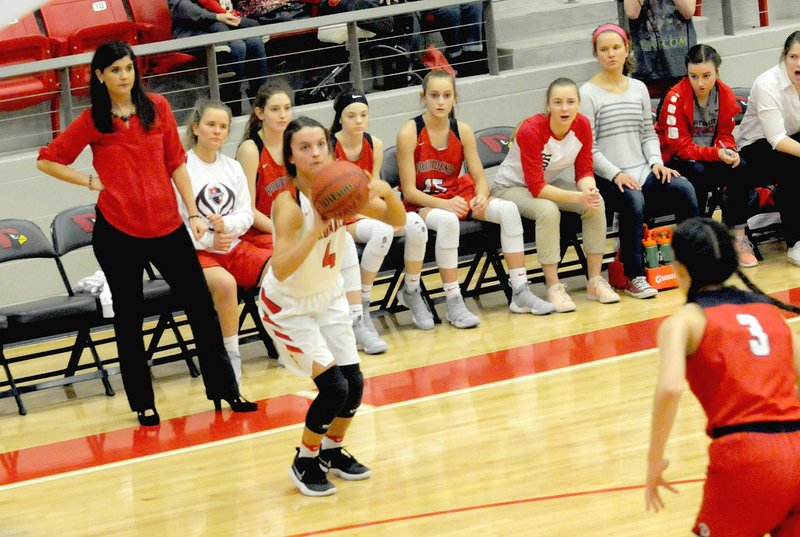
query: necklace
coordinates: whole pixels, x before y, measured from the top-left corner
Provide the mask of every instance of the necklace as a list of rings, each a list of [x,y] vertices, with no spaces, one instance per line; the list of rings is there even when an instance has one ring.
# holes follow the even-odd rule
[[[112,116],[113,116],[120,119],[124,122],[128,122],[130,118],[136,114],[136,109],[135,105],[131,107],[131,111],[126,115],[122,115],[112,110]]]

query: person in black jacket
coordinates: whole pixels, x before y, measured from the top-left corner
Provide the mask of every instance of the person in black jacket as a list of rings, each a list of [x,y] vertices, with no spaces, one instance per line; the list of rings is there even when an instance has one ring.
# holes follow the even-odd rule
[[[220,85],[220,96],[230,107],[235,115],[241,115],[241,80],[248,80],[248,95],[252,97],[265,82],[268,71],[265,48],[262,37],[253,37],[242,40],[234,40],[229,43],[231,59],[223,66],[226,72],[233,73],[233,77]],[[175,38],[188,37],[242,28],[248,28],[259,25],[257,21],[247,17],[240,17],[232,12],[216,13],[205,8],[195,0],[167,0],[172,17],[172,32]]]

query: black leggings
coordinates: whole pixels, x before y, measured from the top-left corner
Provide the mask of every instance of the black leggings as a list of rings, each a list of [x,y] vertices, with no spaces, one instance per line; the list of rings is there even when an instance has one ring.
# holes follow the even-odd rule
[[[238,388],[231,365],[224,347],[218,318],[193,245],[186,229],[183,225],[165,236],[153,238],[137,238],[124,233],[112,226],[98,210],[93,236],[93,249],[110,287],[115,315],[114,325],[123,383],[130,406],[133,412],[155,407],[152,383],[145,356],[142,328],[144,311],[143,298],[143,275],[146,264],[151,261],[170,286],[178,304],[184,308],[194,335],[207,396],[210,399],[235,398],[238,394]]]

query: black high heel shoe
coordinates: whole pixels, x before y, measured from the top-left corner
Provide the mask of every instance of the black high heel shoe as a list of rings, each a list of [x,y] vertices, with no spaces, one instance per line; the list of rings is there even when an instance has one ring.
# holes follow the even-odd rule
[[[137,418],[139,422],[142,426],[155,426],[160,424],[160,418],[158,412],[153,408],[137,411]],[[152,414],[145,414],[150,411],[152,411]]]
[[[215,411],[221,411],[221,401],[224,400],[229,404],[233,412],[253,412],[258,410],[258,404],[254,402],[250,402],[240,395],[237,395],[235,398],[231,399],[226,398],[214,400]]]

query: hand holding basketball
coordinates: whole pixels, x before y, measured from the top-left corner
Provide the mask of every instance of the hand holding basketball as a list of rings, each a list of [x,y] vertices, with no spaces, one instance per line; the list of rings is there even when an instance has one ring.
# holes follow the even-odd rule
[[[351,162],[343,161],[335,161],[321,169],[315,176],[311,194],[313,204],[318,213],[324,218],[329,219],[335,218],[340,219],[346,218],[358,213],[361,208],[368,202],[370,194],[368,177],[360,168]]]

